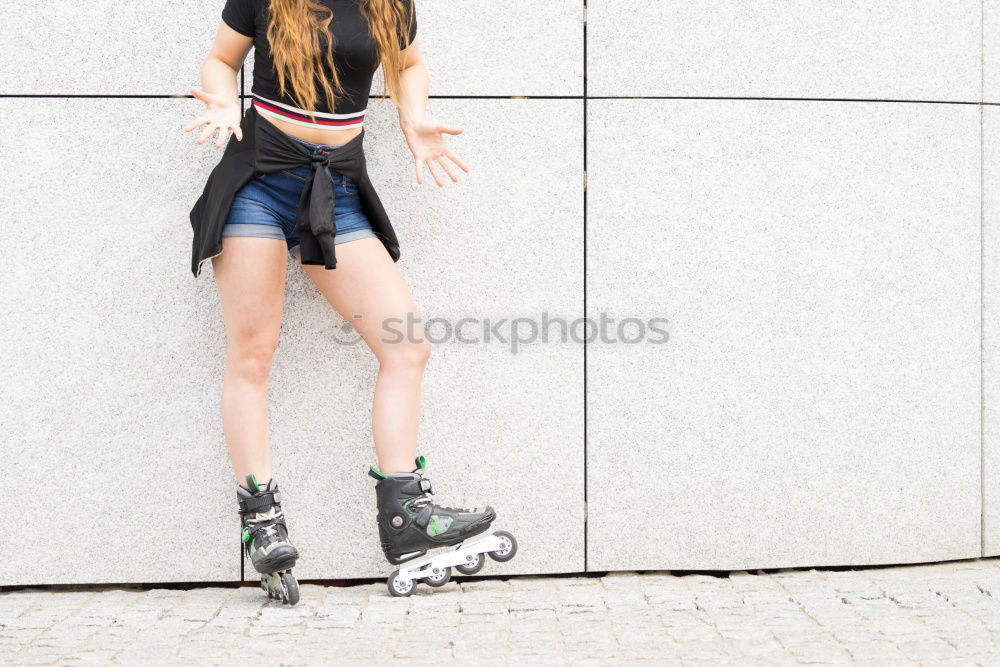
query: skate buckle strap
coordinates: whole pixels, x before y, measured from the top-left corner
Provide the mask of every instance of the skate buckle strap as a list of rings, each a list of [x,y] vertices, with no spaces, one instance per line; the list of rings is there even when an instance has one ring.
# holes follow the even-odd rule
[[[240,498],[240,513],[244,513],[258,510],[268,508],[275,505],[280,505],[280,491],[269,491],[247,498]]]
[[[414,518],[414,523],[422,529],[425,529],[429,523],[432,512],[432,508],[428,506],[423,506]]]

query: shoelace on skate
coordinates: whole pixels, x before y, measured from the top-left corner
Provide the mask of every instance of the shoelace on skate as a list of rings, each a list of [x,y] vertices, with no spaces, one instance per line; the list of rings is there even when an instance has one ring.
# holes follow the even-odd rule
[[[246,521],[252,532],[259,530],[263,530],[266,535],[272,537],[278,537],[274,522],[283,518],[283,512],[273,507],[265,513],[256,513],[253,518],[247,518]],[[266,523],[266,525],[260,525]]]
[[[434,498],[431,487],[421,495],[419,496],[413,501],[412,506],[417,508],[421,508],[429,504],[434,504]],[[437,506],[443,510],[449,510],[461,513],[466,513],[470,511],[464,508],[460,508],[443,506]]]

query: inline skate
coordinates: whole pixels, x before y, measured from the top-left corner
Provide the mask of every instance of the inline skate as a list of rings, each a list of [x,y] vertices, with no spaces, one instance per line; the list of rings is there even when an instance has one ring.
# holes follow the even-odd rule
[[[387,586],[391,596],[402,597],[412,595],[421,580],[433,587],[443,586],[450,580],[452,566],[463,575],[473,575],[480,571],[485,563],[484,553],[499,562],[509,561],[516,555],[517,543],[513,535],[505,531],[499,531],[470,540],[488,530],[496,515],[492,507],[465,509],[440,506],[433,502],[431,483],[424,475],[426,460],[421,456],[416,459],[416,469],[408,473],[382,473],[373,465],[368,474],[377,480],[376,488],[380,542],[384,555],[391,564],[402,565],[388,578]],[[455,549],[427,556],[427,550],[456,545]]]
[[[247,488],[237,485],[237,491],[242,527],[243,552],[250,560],[255,570],[261,574],[261,586],[270,599],[280,599],[284,604],[295,605],[299,599],[299,585],[291,571],[299,556],[298,550],[288,539],[288,533],[283,513],[281,509],[280,493],[273,479],[261,488],[254,475],[246,475]]]

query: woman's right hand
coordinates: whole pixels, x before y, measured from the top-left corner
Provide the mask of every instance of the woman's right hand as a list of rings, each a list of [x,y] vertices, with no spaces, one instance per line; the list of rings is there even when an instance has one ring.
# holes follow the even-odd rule
[[[242,140],[242,131],[240,126],[241,116],[241,109],[238,99],[233,99],[212,93],[208,93],[194,86],[190,90],[194,97],[201,100],[207,106],[204,113],[184,127],[184,131],[188,132],[202,125],[208,125],[196,139],[196,144],[202,144],[218,129],[219,135],[215,143],[216,148],[222,148],[224,143],[223,138],[228,136],[228,130],[233,130],[237,140]]]

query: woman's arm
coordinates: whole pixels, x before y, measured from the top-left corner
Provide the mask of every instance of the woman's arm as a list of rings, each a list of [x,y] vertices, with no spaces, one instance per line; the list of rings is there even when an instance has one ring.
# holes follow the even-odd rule
[[[202,89],[191,87],[191,94],[206,105],[205,113],[186,125],[183,130],[190,131],[202,125],[207,125],[195,141],[199,144],[203,143],[218,129],[219,135],[215,143],[216,148],[222,147],[230,129],[234,130],[237,140],[242,140],[242,132],[240,127],[241,111],[236,75],[253,44],[253,39],[234,30],[221,21],[215,40],[200,70]]]
[[[399,116],[401,129],[405,132],[416,123],[425,120],[429,89],[429,76],[423,59],[419,49],[418,38],[415,38],[406,49],[402,50],[403,66],[400,76],[401,87]]]
[[[217,94],[237,102],[239,93],[236,76],[253,44],[253,39],[234,30],[224,22],[220,22],[215,40],[201,68],[201,83],[204,91]]]
[[[400,127],[414,156],[417,182],[421,185],[424,162],[438,186],[444,184],[435,167],[440,166],[455,183],[458,179],[444,158],[448,158],[466,172],[470,169],[453,153],[447,145],[442,134],[460,134],[462,129],[427,121],[426,114],[429,85],[429,76],[419,48],[417,37],[402,51],[403,67],[400,75],[399,112]]]

